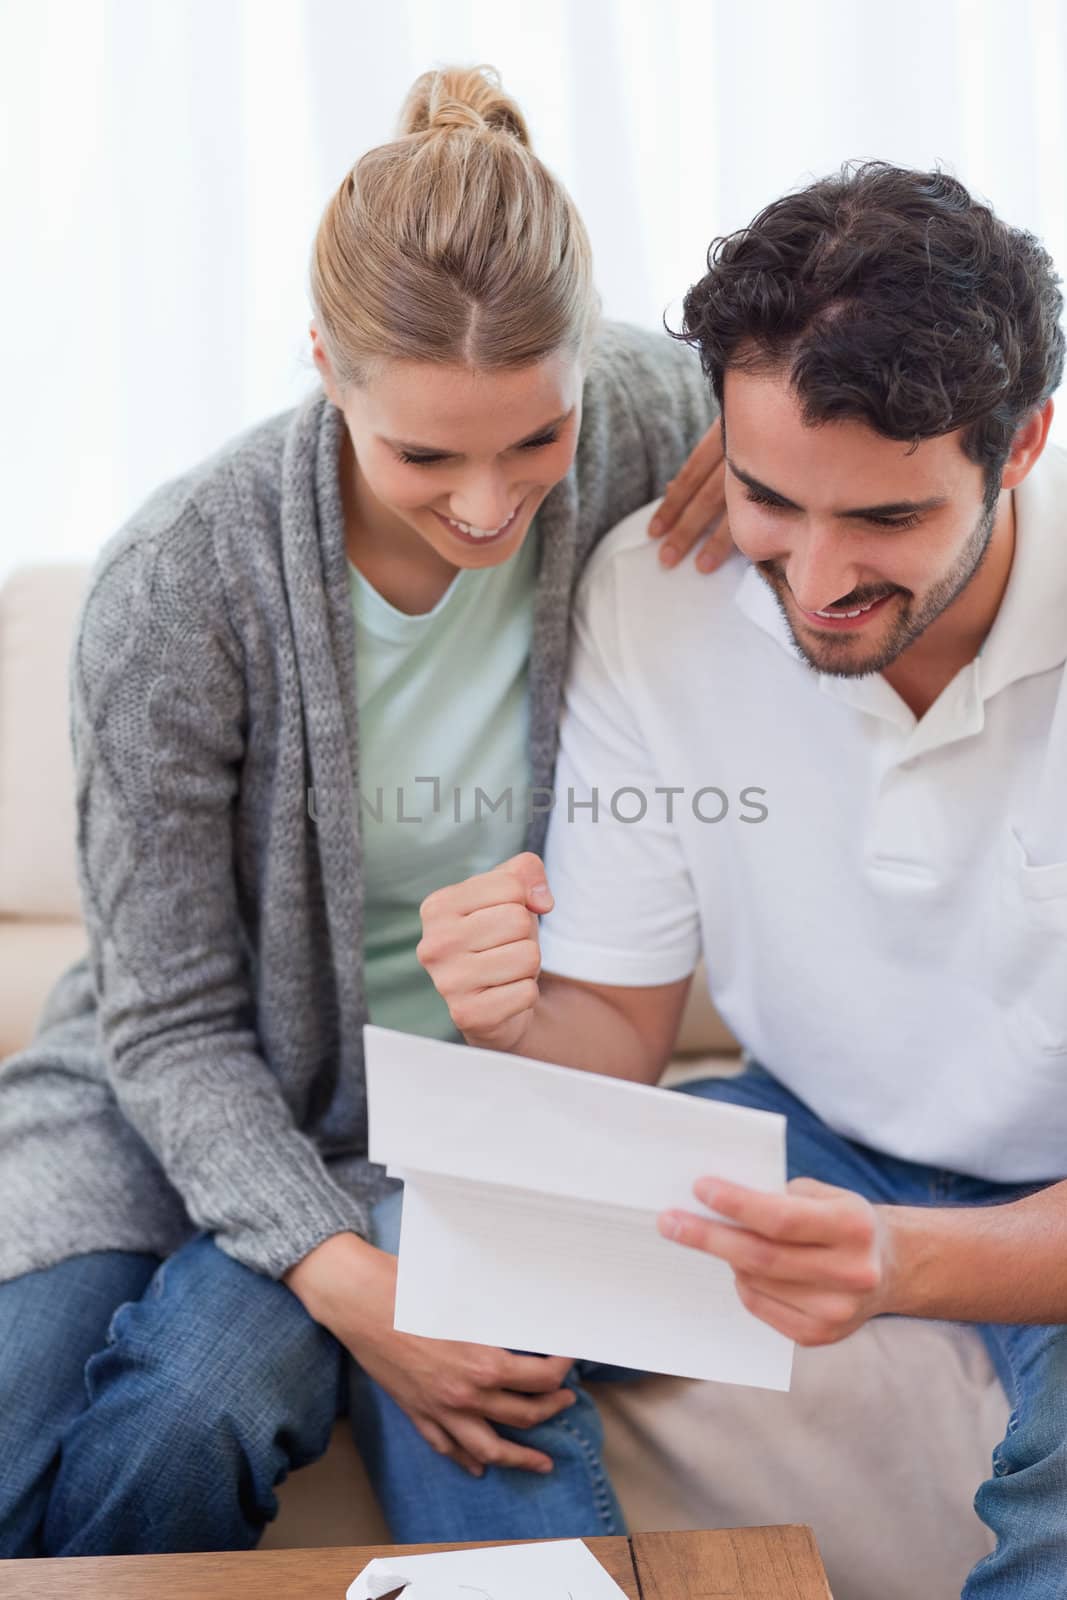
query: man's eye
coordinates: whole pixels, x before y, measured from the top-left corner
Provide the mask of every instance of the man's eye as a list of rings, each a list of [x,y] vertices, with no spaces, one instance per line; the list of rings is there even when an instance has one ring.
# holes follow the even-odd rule
[[[862,519],[872,526],[888,530],[904,530],[916,526],[921,519],[918,515],[913,513],[901,518],[886,518],[873,516]],[[745,496],[749,501],[777,511],[785,511],[791,509],[774,500],[746,487]]]
[[[872,517],[867,519],[872,525],[886,529],[906,529],[916,526],[921,519],[917,514],[910,514],[902,518],[890,518]]]

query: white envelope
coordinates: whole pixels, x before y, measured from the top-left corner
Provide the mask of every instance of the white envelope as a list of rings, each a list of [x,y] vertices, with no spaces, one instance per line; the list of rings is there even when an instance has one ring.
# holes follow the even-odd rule
[[[788,1390],[794,1345],[740,1305],[727,1264],[661,1237],[655,1216],[666,1207],[703,1212],[691,1189],[696,1177],[713,1175],[773,1192],[785,1185],[785,1121],[782,1116],[367,1025],[365,1035],[371,1158],[405,1181],[395,1318],[399,1331],[685,1376]]]
[[[627,1600],[623,1592],[580,1539],[546,1543],[510,1545],[410,1556],[376,1558],[367,1565],[346,1591],[346,1600],[378,1600],[402,1587],[404,1600]]]

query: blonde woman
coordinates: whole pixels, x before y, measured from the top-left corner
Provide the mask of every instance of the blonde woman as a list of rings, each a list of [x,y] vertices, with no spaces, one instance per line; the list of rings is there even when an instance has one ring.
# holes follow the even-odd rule
[[[666,511],[676,556],[723,510],[712,406],[693,356],[664,337],[600,324],[586,234],[567,194],[532,153],[523,117],[487,69],[426,74],[406,101],[399,139],[362,157],[326,207],[312,254],[313,352],[323,385],[296,409],[258,425],[155,494],[103,548],[80,616],[71,666],[79,873],[90,950],[53,988],[31,1045],[4,1064],[0,1085],[0,1556],[74,1555],[252,1547],[276,1511],[275,1484],[323,1452],[350,1385],[374,1381],[436,1468],[419,1483],[379,1483],[394,1522],[406,1521],[408,1493],[431,1505],[442,1536],[608,1531],[619,1515],[600,1467],[596,1414],[564,1360],[414,1338],[392,1330],[398,1188],[366,1159],[363,1022],[456,1038],[447,1010],[415,958],[422,898],[543,840],[571,599],[584,560],[607,529],[676,480]],[[726,539],[700,554],[710,571]]]

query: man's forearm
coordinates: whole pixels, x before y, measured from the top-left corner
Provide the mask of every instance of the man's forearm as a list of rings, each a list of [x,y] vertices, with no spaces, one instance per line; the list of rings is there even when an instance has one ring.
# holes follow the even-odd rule
[[[529,1058],[639,1082],[656,1082],[662,1064],[651,1059],[651,1052],[636,1029],[622,1013],[593,991],[566,980],[553,980],[550,974],[541,976],[541,993],[528,1028],[514,1052]]]
[[[887,1312],[936,1319],[1042,1324],[1067,1324],[1067,1182],[1061,1182],[1023,1200],[986,1207],[931,1208],[886,1206],[877,1208],[889,1232],[892,1286]]]

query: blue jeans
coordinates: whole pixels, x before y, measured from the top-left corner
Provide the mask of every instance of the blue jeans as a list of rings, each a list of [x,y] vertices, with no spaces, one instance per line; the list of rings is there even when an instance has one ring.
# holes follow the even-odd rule
[[[619,1373],[585,1363],[567,1378],[579,1398],[568,1412],[531,1430],[500,1430],[549,1453],[557,1465],[550,1476],[492,1468],[479,1480],[434,1453],[391,1399],[363,1374],[330,1333],[315,1324],[286,1286],[241,1267],[202,1233],[165,1261],[118,1251],[84,1256],[0,1285],[0,1556],[116,1554],[253,1547],[278,1508],[274,1490],[285,1474],[324,1453],[334,1421],[346,1411],[395,1538],[403,1542],[589,1535],[625,1531],[622,1516],[603,1467],[601,1423],[583,1382]],[[994,1453],[992,1477],[978,1491],[977,1510],[998,1536],[997,1550],[972,1572],[964,1600],[1049,1600],[1062,1593],[1067,1554],[1067,1332],[1061,1328],[991,1327],[982,1330],[1013,1407],[1007,1436]],[[740,1077],[688,1085],[681,1091],[787,1113],[790,1172],[850,1187],[879,1202],[940,1205],[1004,1203],[1024,1192],[883,1157],[835,1136],[761,1068],[751,1067]],[[380,1206],[374,1220],[379,1244],[395,1249],[400,1209],[396,1197]]]
[[[200,1234],[161,1263],[155,1256],[116,1251],[87,1254],[0,1285],[0,1557],[75,1556],[250,1548],[278,1509],[273,1489],[290,1468],[312,1462],[325,1451],[343,1395],[343,1350],[333,1336],[313,1321],[287,1287],[242,1266],[223,1253],[208,1234]]]

